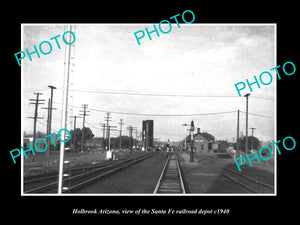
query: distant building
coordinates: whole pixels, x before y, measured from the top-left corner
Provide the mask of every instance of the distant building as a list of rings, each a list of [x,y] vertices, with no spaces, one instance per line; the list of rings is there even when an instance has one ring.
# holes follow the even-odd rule
[[[154,121],[152,120],[145,120],[143,121],[142,122],[142,135],[143,147],[147,148],[146,149],[150,147],[154,147],[153,143],[154,139],[154,131],[153,133],[154,127]]]
[[[200,128],[197,128],[197,133],[193,135],[194,143],[194,150],[196,153],[199,152],[212,152],[213,148],[213,147],[216,148],[216,146],[213,146],[214,141],[214,137],[211,135],[207,133],[202,133],[200,132]],[[190,141],[190,134],[187,138],[187,143],[191,142]]]

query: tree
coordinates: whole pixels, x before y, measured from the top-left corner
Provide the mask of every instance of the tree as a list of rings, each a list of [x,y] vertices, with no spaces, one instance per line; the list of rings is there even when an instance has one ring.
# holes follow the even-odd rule
[[[251,149],[258,150],[259,148],[260,142],[258,138],[250,136],[248,138],[248,150],[253,150]],[[246,147],[246,137],[242,137],[244,138],[239,138],[238,140],[239,146],[239,150],[244,152]],[[236,143],[234,143],[234,149],[236,149]]]
[[[131,146],[129,146],[130,142],[131,144],[132,145],[132,144],[137,142],[136,139],[131,138],[133,139],[130,141],[130,138],[127,136],[122,136],[122,149],[130,148]],[[111,147],[116,149],[119,148],[120,138],[121,137],[117,137],[115,138],[111,138]]]
[[[80,148],[82,139],[82,129],[78,128],[74,129],[76,130],[72,130],[70,131],[71,135],[71,140],[68,142],[67,143],[69,146],[72,145],[74,146],[75,151]],[[92,139],[94,136],[93,132],[92,131],[89,127],[84,127],[84,142],[85,144],[86,140]]]
[[[219,142],[218,140],[218,151],[221,152],[226,152],[227,148],[231,145],[230,144],[228,141],[224,140],[220,140]]]

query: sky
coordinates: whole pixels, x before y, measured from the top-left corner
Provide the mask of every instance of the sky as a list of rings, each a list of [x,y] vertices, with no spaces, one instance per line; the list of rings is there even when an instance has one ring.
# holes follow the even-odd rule
[[[153,29],[153,24],[75,24],[76,39],[72,48],[68,106],[68,116],[80,115],[82,104],[88,104],[89,116],[86,117],[86,126],[91,128],[96,137],[103,136],[99,125],[104,122],[105,112],[111,112],[111,125],[117,125],[122,117],[123,121],[123,134],[128,135],[126,128],[130,125],[136,127],[139,133],[142,127],[142,120],[150,119],[154,120],[154,137],[164,141],[168,139],[174,141],[182,140],[185,135],[185,129],[181,124],[193,122],[204,132],[209,132],[219,140],[233,141],[236,137],[237,117],[237,110],[241,109],[240,120],[240,130],[245,135],[245,122],[246,102],[244,97],[239,97],[234,85],[247,79],[254,81],[254,74],[258,77],[261,72],[270,71],[273,76],[273,82],[268,86],[261,85],[260,89],[253,85],[253,92],[245,89],[241,94],[251,93],[249,100],[249,127],[255,127],[254,136],[264,141],[274,140],[276,98],[275,100],[276,74],[269,70],[276,66],[276,30],[274,24],[181,24],[179,29],[176,24],[172,24],[172,30],[167,34],[160,33],[159,38],[155,33],[151,33],[152,41],[146,36],[140,40],[141,45],[137,44],[134,33],[140,30]],[[22,124],[23,130],[27,133],[33,133],[33,119],[27,118],[34,115],[34,105],[29,104],[29,100],[36,97],[33,93],[38,91],[42,93],[41,97],[47,102],[50,95],[49,85],[55,86],[54,95],[53,113],[52,126],[54,132],[61,129],[62,94],[64,73],[65,45],[61,38],[66,29],[66,25],[56,24],[22,24],[22,51],[28,48],[29,52],[33,51],[33,45],[39,46],[42,41],[49,41],[52,45],[52,52],[47,55],[40,54],[40,59],[33,53],[31,62],[27,56],[22,62],[23,98],[22,108],[23,112]],[[45,119],[38,119],[37,131],[46,132],[47,112],[46,105],[39,105],[38,114]],[[62,49],[57,48],[55,41],[49,39],[60,34],[58,40]],[[68,117],[68,129],[73,129],[73,119]],[[77,127],[82,127],[82,119],[77,119]],[[112,136],[118,136],[119,132],[114,130]],[[43,45],[45,52],[48,46]]]

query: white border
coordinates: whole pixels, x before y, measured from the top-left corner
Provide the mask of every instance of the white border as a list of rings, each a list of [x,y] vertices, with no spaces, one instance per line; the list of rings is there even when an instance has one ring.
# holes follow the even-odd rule
[[[215,193],[187,194],[189,193],[183,194],[140,194],[136,193],[128,194],[93,194],[89,193],[81,194],[74,194],[70,193],[62,194],[24,194],[24,170],[24,157],[21,153],[21,196],[150,196],[154,197],[167,196],[179,196],[183,197],[190,196],[277,196],[277,151],[274,151],[274,193],[260,193],[254,194],[250,193],[238,194],[230,193],[226,194],[222,193]],[[274,66],[277,66],[277,23],[228,23],[224,24],[212,23],[194,23],[191,25],[210,26],[248,26],[274,26]],[[24,31],[23,26],[26,25],[35,26],[46,25],[62,25],[60,26],[69,25],[111,25],[109,26],[120,25],[124,26],[139,25],[143,26],[146,25],[153,25],[150,23],[129,23],[125,24],[113,23],[74,23],[70,24],[62,23],[21,23],[21,50],[23,50],[23,33]],[[23,130],[24,126],[23,119],[23,114],[24,110],[23,105],[24,101],[23,100],[23,66],[21,66],[21,146],[23,146]],[[277,141],[277,79],[273,79],[275,80],[274,88],[275,87],[275,111],[274,126],[275,124],[274,135],[275,141]],[[185,24],[183,23],[179,26],[186,26],[192,24]]]

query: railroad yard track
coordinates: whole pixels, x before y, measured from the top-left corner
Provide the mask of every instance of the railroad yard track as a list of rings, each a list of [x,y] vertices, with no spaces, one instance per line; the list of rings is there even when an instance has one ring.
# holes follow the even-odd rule
[[[219,171],[219,173],[227,178],[253,193],[274,193],[274,186],[266,183],[262,181],[246,175],[240,173],[227,168],[222,168],[222,171]]]
[[[177,153],[173,152],[171,152],[168,157],[158,181],[154,191],[153,193],[156,194],[185,194],[185,188],[179,163],[178,156],[177,158]]]
[[[120,161],[109,164],[94,166],[77,168],[66,170],[65,168],[65,174],[67,173],[69,175],[64,177],[64,187],[68,187],[62,191],[68,193],[73,193],[89,184],[116,172],[124,168],[128,167],[153,156],[157,152],[151,152],[144,155],[133,158]],[[24,178],[24,194],[37,193],[57,193],[58,183],[58,172],[54,173],[50,173],[32,176]]]

